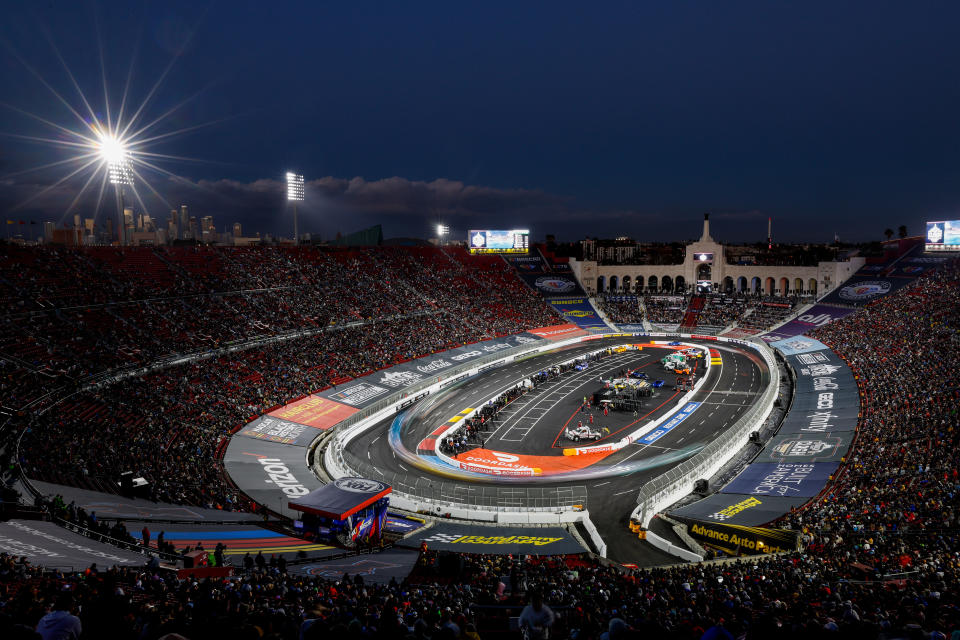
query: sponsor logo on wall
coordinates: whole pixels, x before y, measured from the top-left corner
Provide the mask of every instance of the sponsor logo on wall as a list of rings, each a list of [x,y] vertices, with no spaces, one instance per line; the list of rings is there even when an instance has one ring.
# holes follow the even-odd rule
[[[249,426],[242,431],[242,435],[248,436],[254,438],[272,441],[287,444],[291,444],[310,427],[292,422],[272,417],[263,416],[258,423],[251,427]]]
[[[505,545],[528,544],[538,546],[543,546],[562,541],[563,538],[528,536],[491,536],[469,535],[459,535],[438,533],[423,539],[427,543],[431,542],[451,544]]]
[[[760,499],[754,497],[750,497],[707,516],[708,518],[722,522],[731,518],[743,511],[763,504]]]
[[[378,493],[388,488],[384,483],[374,480],[362,478],[341,478],[334,481],[334,486],[345,491],[357,493]]]
[[[805,458],[828,457],[835,455],[842,443],[839,438],[833,438],[829,441],[813,438],[805,438],[800,437],[782,442],[772,449],[771,456],[785,459],[796,458]]]
[[[450,356],[450,359],[458,362],[463,361],[477,357],[483,355],[482,351],[475,350],[467,352],[461,354]]]
[[[297,480],[282,460],[275,458],[258,458],[258,462],[261,464],[264,471],[268,475],[267,483],[275,485],[283,491],[286,495],[296,497],[302,496],[308,494],[309,490]]]
[[[452,363],[441,358],[432,361],[424,365],[417,365],[416,369],[421,372],[426,373],[432,373],[453,366]]]
[[[352,385],[341,390],[330,396],[343,403],[353,406],[358,406],[376,397],[387,393],[388,389],[376,385],[364,382],[360,382]]]
[[[875,280],[871,281],[865,281],[843,287],[838,294],[841,299],[853,301],[860,301],[884,295],[890,292],[892,286],[890,281],[884,280]]]
[[[387,371],[381,375],[377,382],[383,385],[394,389],[409,386],[422,380],[425,376],[413,371]]]
[[[549,293],[555,293],[560,294],[568,292],[576,288],[576,284],[569,279],[553,276],[548,276],[537,278],[534,285],[539,289]]]

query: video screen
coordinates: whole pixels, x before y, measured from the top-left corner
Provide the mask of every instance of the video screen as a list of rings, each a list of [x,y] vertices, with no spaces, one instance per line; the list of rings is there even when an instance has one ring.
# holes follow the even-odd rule
[[[524,254],[529,252],[529,230],[470,230],[468,237],[469,250],[471,254],[495,253],[512,254]]]
[[[960,220],[951,220],[949,221],[926,222],[925,250],[929,251],[960,251]]]

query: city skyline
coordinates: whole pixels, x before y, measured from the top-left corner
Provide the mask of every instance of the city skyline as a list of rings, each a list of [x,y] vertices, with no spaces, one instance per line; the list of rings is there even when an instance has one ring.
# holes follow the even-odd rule
[[[163,124],[184,134],[158,141],[156,153],[171,157],[135,206],[155,217],[179,202],[264,235],[293,236],[293,215],[285,197],[285,171],[305,175],[305,201],[299,204],[300,231],[329,238],[381,223],[387,237],[428,237],[438,221],[451,226],[453,238],[472,228],[530,227],[536,237],[552,234],[563,240],[628,234],[646,242],[695,238],[702,212],[710,212],[724,241],[749,242],[765,238],[767,218],[774,217],[774,238],[787,242],[882,239],[883,229],[904,226],[919,234],[923,220],[954,218],[960,195],[954,149],[960,138],[953,121],[960,95],[947,80],[959,51],[949,28],[960,13],[952,4],[904,14],[892,4],[872,3],[869,12],[823,4],[794,9],[755,3],[723,9],[702,2],[683,7],[584,7],[560,2],[547,12],[487,3],[482,8],[437,6],[434,11],[391,8],[289,6],[301,18],[293,22],[253,6],[198,8],[184,1],[132,8],[116,1],[52,7],[10,6],[0,36],[0,82],[15,88],[0,107],[0,208],[10,220],[57,220],[93,215],[93,193],[77,198],[84,181],[67,182],[36,198],[64,173],[29,169],[63,160],[63,150],[23,138],[52,135],[39,118],[58,124],[74,120],[68,108],[84,113],[79,88],[98,118],[109,120],[103,83],[115,106],[129,76],[131,106],[148,99],[144,121],[169,115]],[[107,201],[98,216],[117,214]]]

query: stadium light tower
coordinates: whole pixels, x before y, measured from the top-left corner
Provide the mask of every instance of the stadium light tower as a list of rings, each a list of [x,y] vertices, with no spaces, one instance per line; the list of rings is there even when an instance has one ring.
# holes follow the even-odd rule
[[[126,232],[124,222],[124,198],[123,189],[124,185],[131,185],[133,175],[126,146],[122,141],[112,134],[105,134],[100,138],[99,149],[100,158],[107,164],[107,171],[109,182],[115,186],[118,202],[118,240],[120,245],[126,245]]]
[[[304,176],[291,172],[286,172],[287,186],[287,195],[288,201],[293,201],[294,215],[294,244],[299,244],[297,209],[297,203],[303,201],[305,192],[304,185]]]
[[[444,237],[449,234],[450,228],[448,225],[438,224],[436,230],[440,245],[442,246],[444,242]]]

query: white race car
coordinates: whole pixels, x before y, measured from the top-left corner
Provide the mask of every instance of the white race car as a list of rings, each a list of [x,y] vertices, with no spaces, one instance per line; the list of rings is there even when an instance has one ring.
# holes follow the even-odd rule
[[[565,437],[576,442],[583,440],[598,440],[601,436],[600,430],[594,430],[587,426],[579,426],[566,429],[565,432]]]

